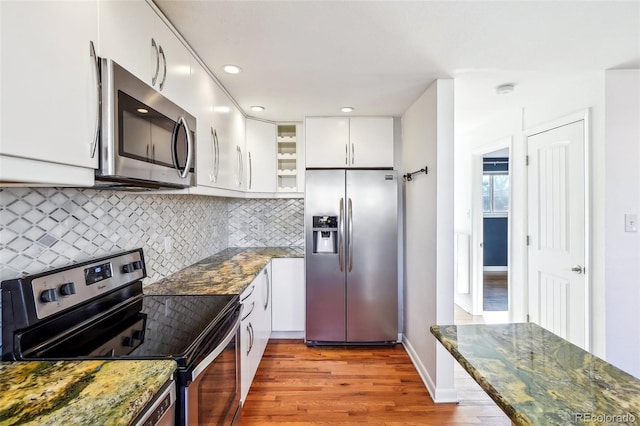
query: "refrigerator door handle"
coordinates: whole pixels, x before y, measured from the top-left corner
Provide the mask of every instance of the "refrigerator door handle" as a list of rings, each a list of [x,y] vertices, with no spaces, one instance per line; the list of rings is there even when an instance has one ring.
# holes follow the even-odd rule
[[[348,225],[347,223],[348,229],[348,272],[352,272],[353,260],[353,216],[352,201],[350,197],[348,200]]]
[[[340,272],[344,272],[344,246],[343,248],[344,240],[344,198],[341,198],[340,200],[338,232],[338,242],[337,240],[338,248]]]

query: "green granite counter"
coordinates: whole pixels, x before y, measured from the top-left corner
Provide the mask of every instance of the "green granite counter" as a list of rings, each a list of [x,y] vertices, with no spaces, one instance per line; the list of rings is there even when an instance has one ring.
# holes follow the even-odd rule
[[[6,362],[0,363],[0,426],[17,424],[33,425],[128,425],[134,420],[173,375],[177,365],[173,360],[161,361],[110,361]]]
[[[167,295],[180,294],[187,295],[210,294],[240,294],[253,280],[257,275],[272,258],[287,258],[304,257],[304,247],[260,247],[258,248],[229,248],[204,259],[165,278],[149,285],[144,288],[145,294],[158,294]]]
[[[516,425],[580,425],[589,424],[612,425],[640,425],[640,380],[626,373],[533,323],[518,324],[439,326],[430,327],[432,333],[497,404]]]

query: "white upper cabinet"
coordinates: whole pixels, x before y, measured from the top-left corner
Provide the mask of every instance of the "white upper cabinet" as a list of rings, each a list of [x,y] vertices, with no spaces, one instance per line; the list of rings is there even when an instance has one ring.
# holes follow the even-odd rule
[[[355,117],[350,119],[349,134],[350,132],[350,142],[349,163],[350,167],[366,168],[393,167],[394,155],[394,141],[393,118],[389,117]]]
[[[305,123],[305,152],[306,150],[305,162],[307,168],[337,167],[342,168],[349,167],[348,159],[349,151],[349,118],[330,118],[320,117],[318,118],[306,118]]]
[[[193,92],[190,85],[191,64],[192,58],[189,52],[145,0],[118,1],[107,0],[99,2],[100,32],[100,56],[111,59],[185,109],[191,110],[193,106]]]
[[[247,190],[250,192],[265,192],[276,193],[277,183],[276,169],[277,165],[276,150],[276,134],[277,136],[276,124],[252,119],[246,119],[246,170]]]
[[[389,117],[359,117],[347,118],[325,117],[314,117],[305,119],[305,132],[306,168],[386,168],[393,167],[393,147],[394,143],[393,118]]]
[[[98,33],[97,29],[98,1],[68,2],[4,1],[0,2],[1,35],[0,60],[2,64],[0,102],[0,180],[4,182],[17,182],[29,184],[93,185],[94,169],[98,167],[98,157],[95,151],[98,111],[98,87],[95,58],[90,55],[90,43],[94,43],[97,52]]]

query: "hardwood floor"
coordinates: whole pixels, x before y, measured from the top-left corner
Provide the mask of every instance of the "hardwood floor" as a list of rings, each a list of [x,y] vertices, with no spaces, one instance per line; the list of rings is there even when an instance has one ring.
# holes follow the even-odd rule
[[[510,421],[469,376],[460,368],[456,372],[456,382],[461,400],[459,404],[434,404],[402,345],[390,347],[331,347],[309,348],[301,340],[270,340],[237,423],[244,426],[268,424],[305,425],[371,424],[376,425],[510,425]]]
[[[483,272],[483,311],[508,311],[508,297],[507,272]]]

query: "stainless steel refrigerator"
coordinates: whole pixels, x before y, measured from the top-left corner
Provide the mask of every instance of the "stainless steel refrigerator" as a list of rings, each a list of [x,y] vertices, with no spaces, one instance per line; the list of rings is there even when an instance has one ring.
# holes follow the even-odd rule
[[[392,343],[397,341],[398,325],[398,277],[397,249],[398,227],[397,214],[398,210],[397,177],[393,170],[333,170],[307,170],[305,184],[305,252],[306,276],[306,319],[305,340],[307,344],[374,343]]]

